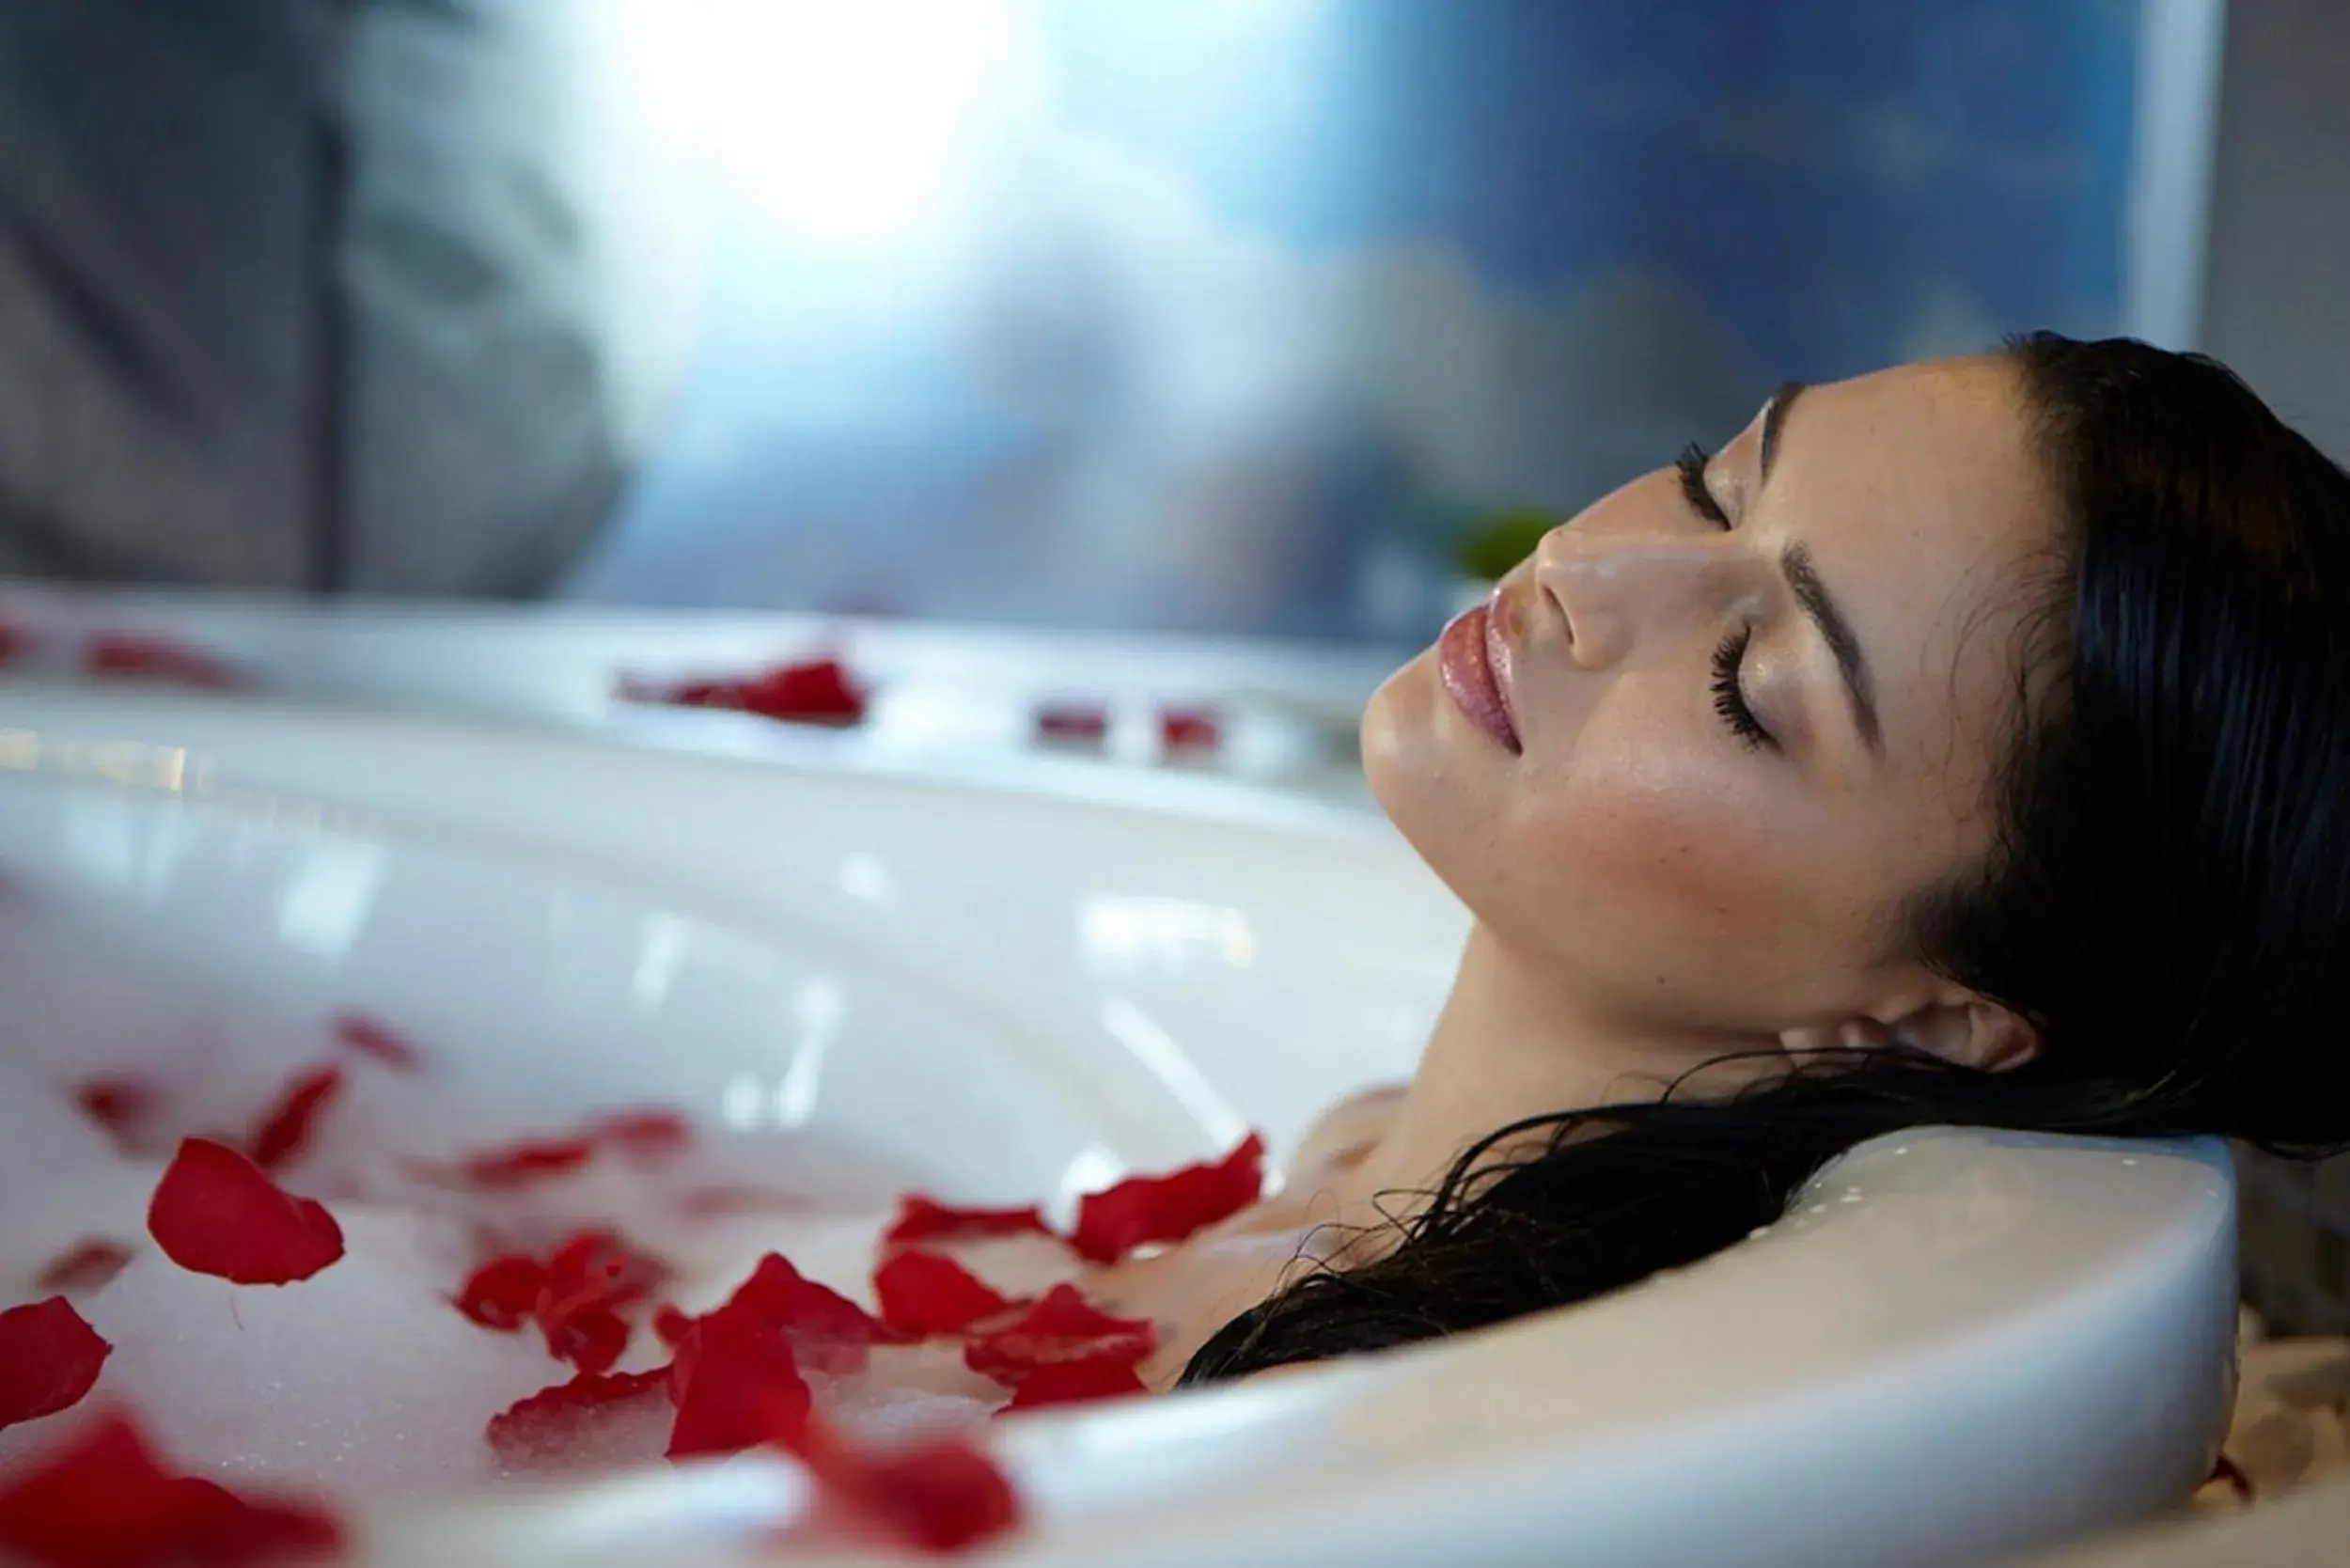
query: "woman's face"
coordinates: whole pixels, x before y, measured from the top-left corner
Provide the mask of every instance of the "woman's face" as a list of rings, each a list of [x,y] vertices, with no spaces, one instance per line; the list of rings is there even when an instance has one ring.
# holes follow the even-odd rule
[[[1781,395],[1689,478],[1669,468],[1631,482],[1546,535],[1533,557],[1379,691],[1362,727],[1369,779],[1394,823],[1475,914],[1483,935],[1551,980],[1591,1028],[1719,1051],[1897,1021],[1934,983],[1899,936],[1903,901],[1982,856],[1991,841],[1987,782],[2015,723],[2024,619],[2040,608],[2060,547],[2056,510],[2030,450],[2020,384],[1999,360],[1973,359],[1906,368]]]

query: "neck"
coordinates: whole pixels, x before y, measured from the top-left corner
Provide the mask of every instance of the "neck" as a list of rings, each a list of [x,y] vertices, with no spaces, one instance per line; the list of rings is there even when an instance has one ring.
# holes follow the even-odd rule
[[[1421,1192],[1433,1188],[1469,1145],[1498,1128],[1528,1116],[1659,1097],[1676,1071],[1719,1052],[1721,1045],[1647,1038],[1623,1024],[1596,1016],[1551,964],[1513,950],[1481,924],[1473,927],[1454,983],[1401,1109],[1360,1169],[1365,1191]]]

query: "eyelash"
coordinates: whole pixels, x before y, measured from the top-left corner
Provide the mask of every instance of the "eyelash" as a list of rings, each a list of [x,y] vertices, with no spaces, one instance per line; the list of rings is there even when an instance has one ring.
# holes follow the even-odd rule
[[[1751,625],[1740,627],[1726,637],[1714,652],[1712,687],[1715,708],[1725,723],[1748,749],[1778,746],[1776,739],[1762,724],[1744,697],[1738,679],[1740,666],[1752,638]]]
[[[1749,749],[1777,746],[1776,737],[1762,724],[1744,697],[1739,681],[1740,666],[1752,639],[1752,627],[1747,624],[1730,634],[1714,652],[1712,689],[1715,708],[1731,732]],[[1711,456],[1693,441],[1684,450],[1675,463],[1685,500],[1697,514],[1726,531],[1731,526],[1731,520],[1712,494],[1705,478]]]
[[[1705,475],[1712,456],[1692,441],[1681,453],[1676,463],[1682,489],[1688,505],[1701,517],[1725,530],[1731,527],[1731,520],[1711,493]]]

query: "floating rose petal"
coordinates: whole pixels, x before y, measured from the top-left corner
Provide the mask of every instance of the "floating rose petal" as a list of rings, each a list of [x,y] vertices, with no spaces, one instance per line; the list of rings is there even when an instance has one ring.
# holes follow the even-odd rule
[[[1214,709],[1202,707],[1170,707],[1161,708],[1160,727],[1163,745],[1168,751],[1177,752],[1212,750],[1219,744],[1221,729],[1220,720]]]
[[[1132,1364],[1116,1358],[1069,1361],[1037,1367],[1023,1377],[1013,1396],[997,1413],[1146,1394],[1150,1391]]]
[[[0,1490],[0,1555],[50,1568],[162,1568],[165,1564],[234,1568],[286,1557],[333,1552],[341,1544],[342,1531],[334,1516],[314,1507],[269,1498],[247,1500],[210,1482],[173,1475],[162,1468],[133,1424],[111,1415],[93,1422],[58,1451],[15,1475]]]
[[[228,690],[246,683],[243,676],[224,661],[200,650],[164,637],[127,634],[101,634],[90,640],[84,652],[83,668],[88,674],[118,677],[132,677],[201,688]]]
[[[589,1231],[571,1239],[547,1261],[534,1310],[552,1355],[594,1373],[607,1371],[626,1347],[630,1330],[618,1309],[642,1302],[666,1272],[657,1261],[628,1250],[615,1234]]]
[[[905,1250],[893,1255],[874,1272],[874,1284],[883,1323],[903,1333],[920,1336],[958,1333],[978,1320],[1004,1310],[1013,1304],[948,1258],[918,1250]]]
[[[167,1256],[186,1269],[244,1284],[287,1284],[311,1277],[341,1258],[345,1247],[339,1227],[322,1204],[286,1193],[242,1153],[209,1139],[184,1139],[152,1196],[149,1211],[149,1230]]]
[[[641,1395],[663,1393],[669,1385],[670,1368],[665,1366],[649,1371],[624,1373],[584,1372],[518,1402],[489,1420],[484,1436],[492,1449],[509,1458],[540,1452],[569,1435],[584,1416]]]
[[[534,1309],[541,1316],[557,1315],[584,1305],[624,1306],[643,1300],[666,1271],[656,1260],[630,1250],[614,1232],[600,1230],[581,1232],[569,1239],[546,1261],[540,1300]]]
[[[404,1035],[366,1015],[347,1012],[337,1015],[333,1025],[336,1037],[342,1045],[395,1071],[414,1074],[421,1071],[425,1062],[421,1054]]]
[[[590,1231],[570,1238],[544,1263],[522,1254],[507,1254],[486,1262],[468,1278],[454,1301],[460,1311],[484,1327],[511,1332],[526,1321],[538,1322],[552,1355],[589,1372],[606,1372],[624,1350],[631,1331],[619,1309],[642,1302],[666,1272],[657,1261],[631,1251],[610,1231]]]
[[[52,1296],[42,1301],[0,1311],[0,1430],[61,1411],[79,1402],[94,1385],[113,1346],[97,1334],[63,1296]]]
[[[516,1331],[529,1319],[537,1304],[545,1275],[544,1265],[526,1256],[512,1253],[491,1260],[469,1276],[454,1301],[460,1311],[479,1325],[500,1331]]]
[[[607,1372],[624,1352],[631,1333],[626,1323],[613,1308],[598,1305],[577,1308],[541,1320],[550,1355],[589,1372]]]
[[[651,1108],[611,1113],[598,1119],[590,1130],[590,1136],[638,1158],[652,1158],[677,1153],[691,1146],[692,1127],[684,1117],[672,1110]]]
[[[764,1324],[796,1337],[870,1344],[898,1342],[901,1337],[884,1320],[878,1320],[854,1302],[817,1281],[806,1278],[781,1255],[769,1252],[729,1298],[728,1305],[749,1311]]]
[[[800,1374],[788,1339],[743,1309],[724,1308],[698,1320],[678,1346],[670,1375],[678,1411],[666,1454],[671,1459],[730,1453],[765,1443],[783,1443],[795,1439],[808,1419],[811,1402],[809,1388]]]
[[[571,1175],[588,1163],[602,1147],[610,1145],[637,1159],[652,1158],[678,1152],[691,1141],[691,1124],[678,1113],[661,1108],[639,1108],[603,1115],[575,1134],[523,1140],[468,1155],[449,1167],[419,1162],[412,1167],[419,1175],[456,1182],[485,1191],[511,1190],[540,1181]]]
[[[1042,1367],[1085,1361],[1108,1361],[1132,1366],[1149,1356],[1156,1347],[1156,1330],[1151,1321],[1120,1319],[1092,1307],[1072,1284],[1058,1284],[1016,1321],[974,1337],[964,1349],[965,1363],[973,1371],[1007,1385],[1025,1386],[1025,1378]]]
[[[869,697],[838,660],[830,657],[770,668],[747,678],[687,680],[671,683],[642,682],[623,678],[619,692],[625,700],[662,702],[683,706],[737,710],[784,721],[842,725],[858,723],[865,714]]]
[[[1082,1200],[1071,1244],[1083,1257],[1097,1262],[1113,1262],[1141,1245],[1176,1242],[1254,1203],[1261,1194],[1263,1145],[1261,1136],[1252,1133],[1224,1160],[1187,1167],[1163,1177],[1135,1177]]]
[[[0,620],[0,666],[12,664],[31,651],[37,645],[39,640],[36,635],[27,628],[11,620]]]
[[[121,1076],[88,1080],[75,1090],[75,1102],[87,1116],[119,1137],[152,1112],[160,1096],[152,1085],[136,1077]]]
[[[1009,1479],[991,1458],[964,1439],[934,1439],[899,1450],[873,1451],[852,1445],[822,1421],[810,1419],[789,1446],[808,1468],[825,1503],[838,1513],[916,1549],[940,1554],[964,1550],[1011,1531],[1020,1522],[1020,1501]]]
[[[69,1292],[94,1290],[111,1281],[131,1260],[130,1249],[113,1242],[87,1239],[56,1258],[43,1269],[35,1283],[39,1291]]]
[[[806,1278],[783,1256],[768,1253],[719,1310],[745,1314],[752,1321],[789,1337],[795,1352],[826,1372],[847,1374],[862,1371],[870,1345],[904,1342],[906,1337],[866,1311],[862,1307],[819,1282]],[[665,1307],[654,1318],[655,1332],[666,1342],[676,1346],[696,1321]]]
[[[569,1174],[588,1163],[595,1152],[595,1139],[585,1135],[548,1139],[522,1141],[465,1157],[455,1169],[460,1179],[486,1191],[510,1189],[537,1181]]]
[[[989,1209],[946,1205],[921,1193],[902,1197],[897,1216],[883,1237],[885,1246],[895,1247],[936,1240],[949,1240],[1024,1233],[1053,1234],[1037,1206]]]
[[[279,1100],[261,1120],[247,1144],[251,1158],[263,1171],[276,1170],[306,1148],[315,1122],[342,1087],[341,1069],[330,1065],[299,1075],[289,1084]]]
[[[1043,704],[1035,711],[1035,727],[1038,737],[1046,741],[1098,743],[1105,738],[1109,725],[1108,710],[1103,703],[1071,703]]]
[[[666,1345],[674,1350],[691,1333],[697,1320],[673,1306],[665,1305],[657,1309],[652,1320],[652,1327],[655,1335]]]

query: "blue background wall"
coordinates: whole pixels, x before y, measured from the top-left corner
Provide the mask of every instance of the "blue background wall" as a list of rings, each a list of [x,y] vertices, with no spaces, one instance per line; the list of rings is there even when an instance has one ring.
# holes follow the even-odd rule
[[[1445,556],[1465,519],[1521,503],[1570,511],[1691,439],[1724,436],[1780,377],[1831,378],[2044,324],[2080,334],[2117,329],[2138,18],[2125,0],[1000,0],[933,50],[948,75],[901,83],[857,37],[729,38],[716,22],[690,78],[705,102],[729,91],[709,62],[762,46],[772,68],[739,77],[744,102],[710,120],[710,234],[699,338],[660,447],[573,592],[597,599],[875,611],[1034,621],[1385,636],[1416,633],[1437,612]],[[820,122],[837,162],[804,167],[816,98],[867,71]]]

